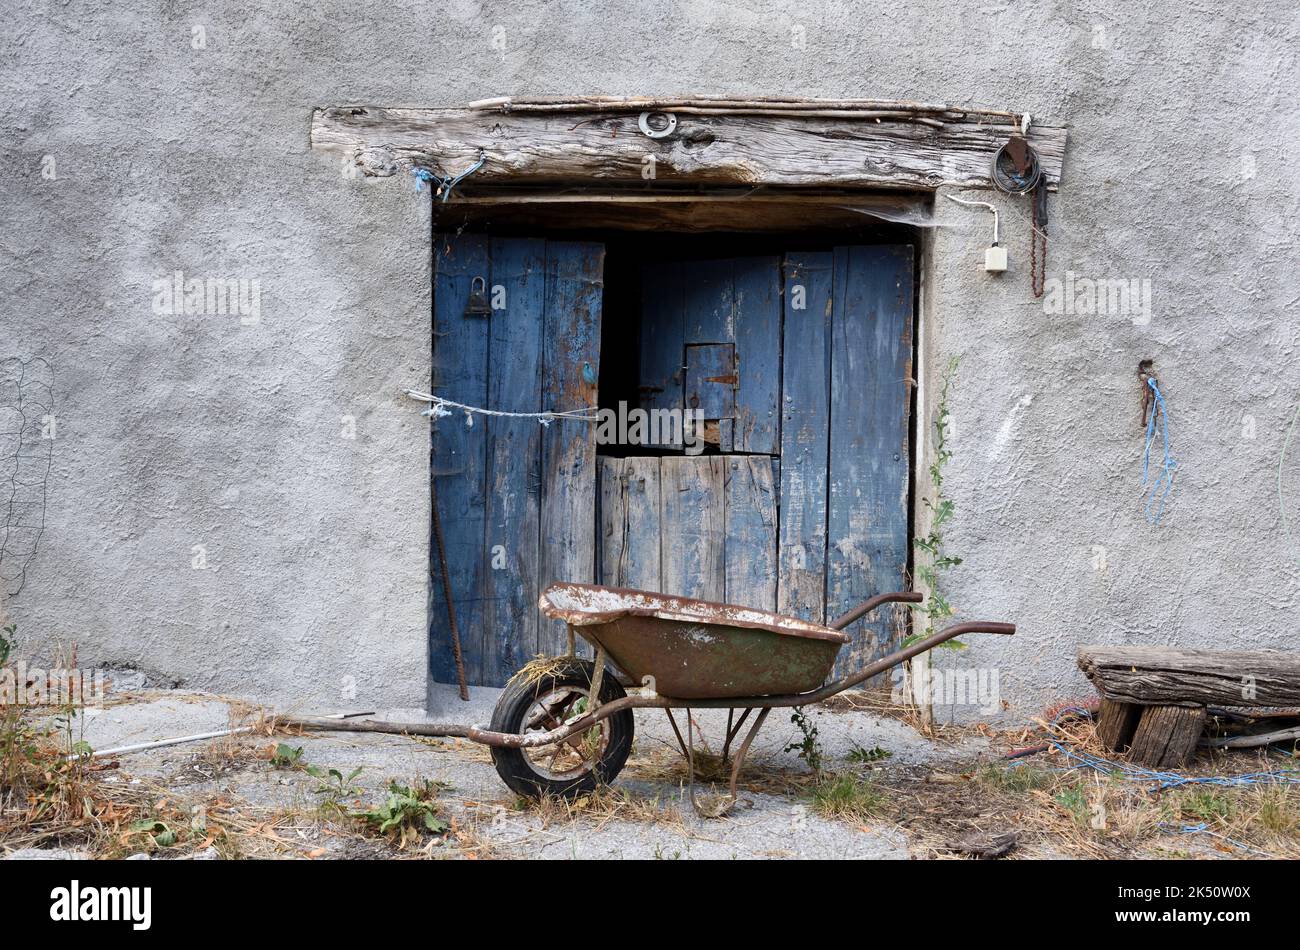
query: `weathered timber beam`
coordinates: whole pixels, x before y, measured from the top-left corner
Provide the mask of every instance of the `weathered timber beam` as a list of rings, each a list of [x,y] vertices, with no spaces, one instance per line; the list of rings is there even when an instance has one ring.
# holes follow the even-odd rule
[[[756,193],[747,189],[744,195],[638,193],[606,194],[564,191],[525,194],[511,193],[493,194],[490,188],[434,206],[439,229],[450,230],[507,220],[516,226],[559,229],[608,228],[636,230],[774,232],[808,229],[857,229],[882,220],[923,223],[931,219],[930,196],[898,191],[829,196],[811,192]]]
[[[1144,708],[1134,733],[1129,751],[1130,759],[1152,768],[1177,768],[1183,766],[1194,754],[1203,729],[1206,715],[1205,708],[1177,705],[1149,705]]]
[[[1276,651],[1216,651],[1154,647],[1123,647],[1085,646],[1078,651],[1078,665],[1105,699],[1146,705],[1293,706],[1300,705],[1300,653]]]
[[[739,110],[755,108],[798,111],[809,110],[864,111],[877,110],[895,113],[918,113],[941,114],[953,117],[972,116],[978,121],[1003,121],[1019,127],[1022,117],[1020,113],[951,106],[943,103],[927,103],[899,100],[865,99],[837,99],[794,97],[715,96],[657,97],[582,96],[576,97],[516,97],[504,96],[470,102],[466,108],[482,110],[489,109],[502,112],[521,111],[615,111],[642,110],[669,111],[681,108],[721,108]]]
[[[992,115],[940,114],[938,126],[914,121],[921,113],[901,108],[899,118],[812,117],[782,114],[739,114],[732,108],[705,115],[682,114],[672,136],[653,140],[638,130],[638,111],[585,110],[529,112],[470,109],[408,109],[353,106],[317,109],[312,116],[311,147],[348,158],[365,174],[383,177],[417,167],[445,176],[459,174],[483,156],[485,163],[463,187],[485,184],[622,183],[633,185],[756,185],[930,190],[944,182],[969,187],[990,187],[988,171],[995,151],[1006,141],[1014,126]],[[1067,134],[1064,128],[1034,125],[1029,132],[1052,188],[1060,181]]]

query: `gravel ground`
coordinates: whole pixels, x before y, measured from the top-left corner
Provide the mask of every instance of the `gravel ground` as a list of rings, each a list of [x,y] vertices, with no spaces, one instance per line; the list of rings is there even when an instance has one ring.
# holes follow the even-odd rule
[[[424,849],[431,854],[542,858],[736,858],[759,857],[909,858],[908,837],[896,827],[826,819],[815,813],[807,799],[808,768],[788,746],[803,738],[787,711],[775,710],[750,751],[738,806],[722,819],[697,818],[685,796],[684,769],[666,717],[658,710],[637,711],[637,736],[631,759],[611,793],[566,814],[562,808],[525,809],[497,777],[486,749],[463,740],[420,740],[379,734],[311,733],[298,737],[239,736],[122,754],[119,767],[104,780],[155,786],[190,804],[220,802],[255,817],[278,816],[276,836],[289,844],[272,852],[322,857],[385,855],[385,844],[347,832],[321,816],[321,781],[301,769],[276,769],[267,759],[267,749],[280,740],[303,749],[301,762],[346,773],[361,768],[344,802],[351,808],[380,801],[390,779],[409,784],[425,778],[445,785],[438,802],[456,832],[444,844]],[[223,697],[180,691],[147,691],[118,697],[105,709],[88,711],[79,729],[96,750],[227,728],[247,707]],[[900,721],[864,711],[832,711],[817,706],[807,711],[827,763],[840,762],[852,749],[879,747],[891,753],[876,769],[911,769],[978,757],[988,743],[978,736],[955,744],[931,741]],[[413,710],[385,710],[379,717],[400,721],[486,722],[499,690],[475,689],[470,703],[461,703],[450,688],[427,715]],[[715,750],[725,725],[725,711],[696,712],[697,742]]]

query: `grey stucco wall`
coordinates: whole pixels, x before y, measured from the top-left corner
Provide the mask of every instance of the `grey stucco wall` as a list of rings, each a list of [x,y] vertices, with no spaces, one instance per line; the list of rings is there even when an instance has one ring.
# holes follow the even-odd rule
[[[998,280],[981,273],[987,218],[939,199],[925,286],[925,365],[963,355],[954,408],[951,549],[965,558],[948,585],[960,615],[1016,620],[1021,634],[1011,643],[978,638],[949,664],[995,668],[1014,712],[1081,690],[1073,649],[1086,641],[1284,646],[1297,601],[1296,548],[1280,529],[1274,480],[1300,377],[1288,313],[1297,300],[1295,222],[1300,122],[1292,105],[1300,16],[1288,3],[1190,7],[1178,2],[859,5],[854,3],[611,4],[208,4],[201,8],[139,1],[81,6],[14,2],[0,11],[0,147],[5,161],[0,356],[44,356],[54,367],[60,418],[42,547],[11,610],[27,638],[77,641],[82,662],[134,663],[186,683],[302,704],[417,706],[424,696],[427,505],[427,430],[397,389],[428,378],[429,206],[408,179],[358,181],[307,148],[310,108],[330,104],[449,105],[496,94],[716,92],[910,98],[1024,110],[1072,130],[1063,191],[1053,199],[1049,276],[1151,279],[1150,322],[1121,314],[1049,315],[1028,294],[1025,206],[1001,198],[1013,270]],[[1142,517],[1136,362],[1152,357],[1167,391],[1179,477],[1160,525]],[[261,317],[155,314],[151,282],[175,273],[258,280]],[[355,417],[356,439],[342,438],[345,414]],[[194,569],[195,544],[205,547],[207,569]]]

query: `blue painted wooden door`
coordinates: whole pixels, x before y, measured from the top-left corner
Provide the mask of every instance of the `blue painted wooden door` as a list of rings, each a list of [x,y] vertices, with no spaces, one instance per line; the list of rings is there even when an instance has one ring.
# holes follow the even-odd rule
[[[567,638],[563,626],[541,616],[536,606],[540,591],[557,580],[589,581],[594,578],[595,441],[593,427],[588,422],[555,420],[545,427],[533,418],[466,416],[459,413],[432,421],[431,463],[468,683],[499,686],[536,653],[560,653]],[[598,244],[464,234],[435,237],[433,348],[433,392],[462,404],[511,412],[533,413],[595,406],[598,365],[604,248]],[[435,682],[455,682],[447,606],[434,545],[430,589],[430,673]],[[489,312],[481,316],[465,312],[473,291],[485,294]]]
[[[830,620],[876,593],[906,589],[909,546],[909,425],[912,385],[913,249],[906,245],[840,247],[828,252],[786,254],[784,296],[779,609],[802,616]],[[885,610],[853,626],[854,642],[841,651],[836,672],[849,672],[890,651],[904,631],[893,628],[893,611]]]
[[[765,607],[824,623],[876,593],[907,587],[909,458],[913,301],[913,255],[911,246],[853,246],[767,257],[657,264],[646,272],[641,355],[642,406],[648,408],[707,408],[722,456],[605,459],[600,466],[602,582]],[[840,670],[857,668],[898,642],[888,613],[854,625],[854,643],[841,653]],[[717,380],[731,380],[729,393],[719,390]]]

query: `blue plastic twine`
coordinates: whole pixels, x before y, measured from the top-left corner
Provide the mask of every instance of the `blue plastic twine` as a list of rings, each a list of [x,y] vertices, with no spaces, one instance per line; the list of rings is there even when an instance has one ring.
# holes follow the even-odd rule
[[[1148,488],[1144,513],[1149,523],[1158,524],[1168,495],[1171,489],[1176,463],[1170,453],[1169,445],[1167,413],[1163,398],[1155,379],[1148,377],[1147,382],[1154,395],[1154,402],[1147,426],[1143,462],[1143,485]],[[1159,414],[1164,456],[1159,475],[1150,486],[1150,454],[1155,435],[1157,413]],[[1158,500],[1158,504],[1153,514],[1152,507]]]
[[[455,176],[441,176],[425,168],[413,168],[412,173],[415,177],[417,182],[416,187],[417,192],[422,191],[425,182],[437,182],[442,202],[447,202],[451,195],[453,189],[463,180],[481,168],[485,162],[485,156],[481,151],[478,160],[463,172]]]

